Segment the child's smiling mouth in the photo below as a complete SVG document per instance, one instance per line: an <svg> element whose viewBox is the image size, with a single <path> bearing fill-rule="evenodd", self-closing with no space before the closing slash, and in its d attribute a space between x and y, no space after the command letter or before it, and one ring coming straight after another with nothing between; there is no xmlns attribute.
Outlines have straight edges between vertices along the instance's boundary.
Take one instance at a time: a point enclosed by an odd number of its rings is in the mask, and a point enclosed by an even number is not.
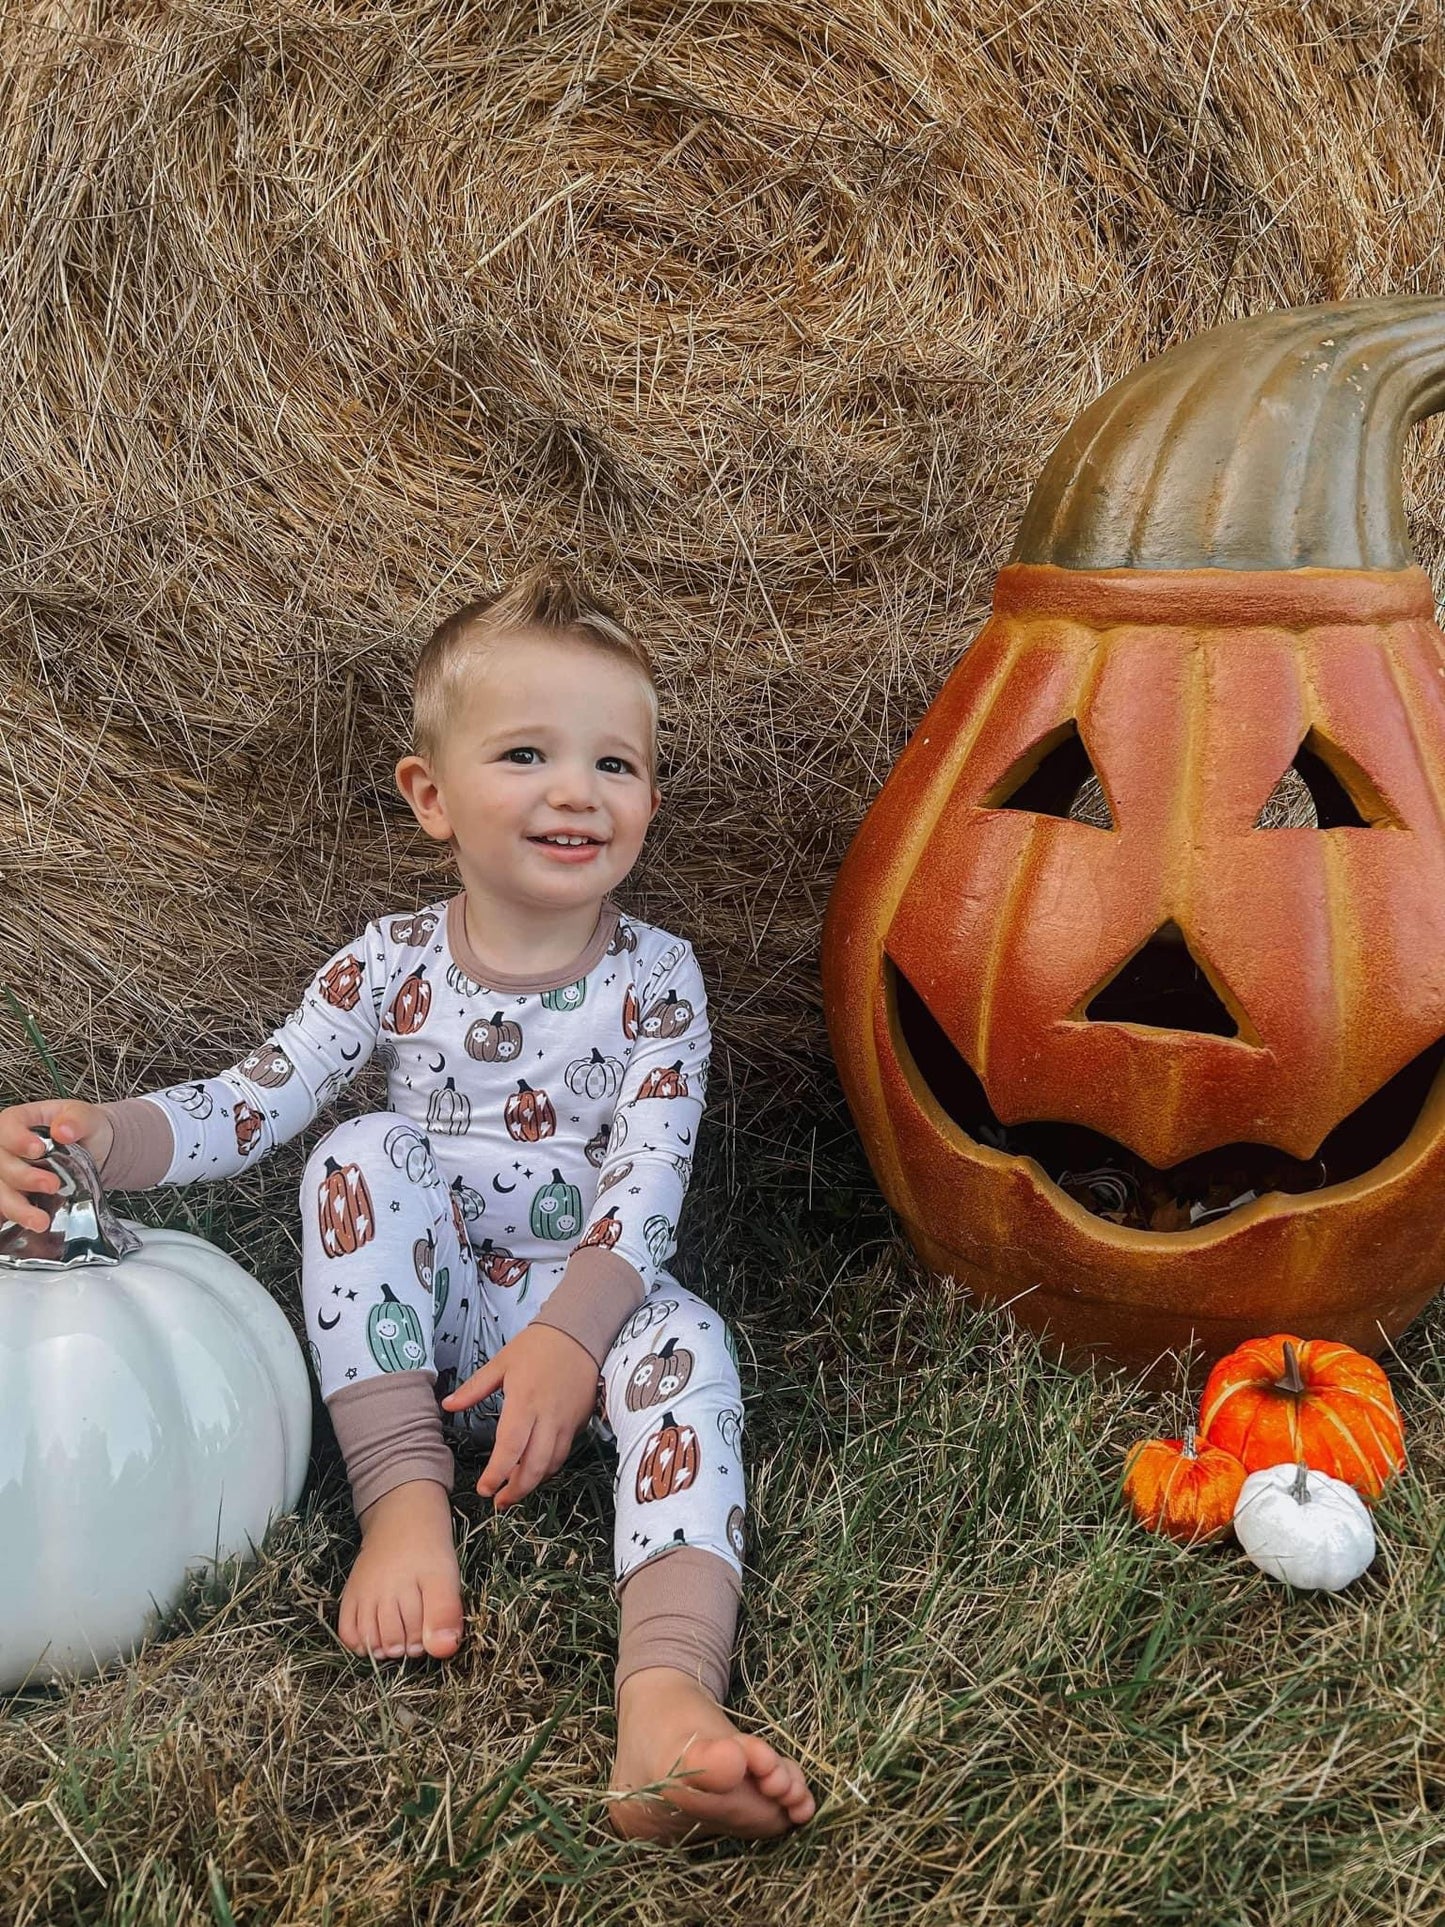
<svg viewBox="0 0 1445 1927"><path fill-rule="evenodd" d="M551 833L529 836L527 840L558 860L575 862L588 860L605 846L602 840L585 833Z"/></svg>

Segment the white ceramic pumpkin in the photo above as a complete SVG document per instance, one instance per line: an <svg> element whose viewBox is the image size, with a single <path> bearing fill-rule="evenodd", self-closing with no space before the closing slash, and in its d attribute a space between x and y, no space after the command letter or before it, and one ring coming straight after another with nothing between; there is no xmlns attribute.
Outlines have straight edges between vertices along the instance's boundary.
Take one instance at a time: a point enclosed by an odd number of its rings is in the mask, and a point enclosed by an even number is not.
<svg viewBox="0 0 1445 1927"><path fill-rule="evenodd" d="M1302 1589L1342 1590L1367 1569L1376 1553L1376 1539L1371 1515L1356 1491L1348 1483L1302 1465L1281 1464L1253 1473L1243 1483L1232 1520L1238 1541L1251 1561L1272 1577Z"/></svg>
<svg viewBox="0 0 1445 1927"><path fill-rule="evenodd" d="M0 1690L98 1671L113 1660L128 1657L177 1602L189 1569L250 1554L274 1517L295 1507L304 1484L310 1448L311 1400L306 1364L284 1314L261 1285L227 1255L190 1233L138 1226L109 1212L87 1153L61 1148L42 1161L71 1175L76 1188L68 1236L59 1206L45 1235L6 1225L0 1235Z"/></svg>

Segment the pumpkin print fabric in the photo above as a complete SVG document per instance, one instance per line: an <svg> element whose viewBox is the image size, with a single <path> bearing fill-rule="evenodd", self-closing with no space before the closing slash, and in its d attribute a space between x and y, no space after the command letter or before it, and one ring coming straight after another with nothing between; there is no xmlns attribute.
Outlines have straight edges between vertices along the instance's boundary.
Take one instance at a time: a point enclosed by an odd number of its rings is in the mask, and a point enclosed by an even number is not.
<svg viewBox="0 0 1445 1927"><path fill-rule="evenodd" d="M489 1238L474 1247L427 1138L390 1114L373 1113L339 1124L313 1151L303 1178L302 1297L310 1356L325 1400L380 1373L423 1372L438 1398L481 1367L530 1309L534 1266ZM601 1408L588 1430L616 1450L615 1574L619 1583L641 1564L681 1544L716 1553L740 1573L744 1484L741 1457L742 1404L734 1350L722 1319L706 1302L667 1279L625 1322L600 1366ZM465 1412L443 1415L446 1430L489 1444L500 1402L496 1396ZM558 1276L565 1262L540 1269Z"/></svg>
<svg viewBox="0 0 1445 1927"><path fill-rule="evenodd" d="M424 1161L451 1187L473 1252L489 1239L528 1279L501 1306L503 1342L536 1315L578 1247L607 1250L636 1269L641 1295L665 1283L705 1098L710 1041L705 987L688 943L606 906L580 974L525 990L509 979L485 984L466 939L463 898L379 918L320 967L295 1010L234 1067L206 1079L146 1095L166 1112L175 1146L167 1171L145 1181L171 1184L236 1175L304 1128L376 1057L385 1072L391 1125L411 1130L404 1168L415 1180ZM336 1256L384 1230L387 1203L367 1210L362 1182L341 1177L303 1205Z"/></svg>

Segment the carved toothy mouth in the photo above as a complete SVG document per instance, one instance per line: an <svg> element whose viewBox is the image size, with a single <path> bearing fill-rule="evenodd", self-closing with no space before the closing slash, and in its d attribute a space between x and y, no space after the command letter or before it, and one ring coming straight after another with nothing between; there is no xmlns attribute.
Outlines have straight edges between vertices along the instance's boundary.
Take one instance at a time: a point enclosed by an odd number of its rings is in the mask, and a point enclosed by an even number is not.
<svg viewBox="0 0 1445 1927"><path fill-rule="evenodd" d="M1220 1220L1272 1193L1298 1194L1342 1186L1378 1167L1404 1145L1421 1116L1445 1060L1445 1036L1436 1040L1333 1128L1311 1160L1302 1160L1267 1144L1241 1142L1218 1147L1161 1172L1121 1143L1086 1126L1046 1121L1006 1125L996 1117L978 1076L932 1016L916 990L890 960L885 960L886 988L896 1016L894 1036L913 1071L946 1116L974 1143L1034 1163L1053 1186L1095 1215L1129 1230L1158 1233L1189 1231Z"/></svg>

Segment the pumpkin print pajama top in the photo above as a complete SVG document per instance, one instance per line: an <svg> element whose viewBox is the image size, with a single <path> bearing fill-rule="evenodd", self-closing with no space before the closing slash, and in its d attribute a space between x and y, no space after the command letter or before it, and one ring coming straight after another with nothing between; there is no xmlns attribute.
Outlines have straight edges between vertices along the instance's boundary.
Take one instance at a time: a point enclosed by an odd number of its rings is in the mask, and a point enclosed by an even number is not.
<svg viewBox="0 0 1445 1927"><path fill-rule="evenodd" d="M710 1042L704 986L690 945L605 903L589 944L562 974L528 982L486 973L467 942L463 893L417 911L382 917L323 965L286 1021L231 1070L106 1107L117 1134L102 1175L113 1189L236 1175L307 1126L375 1053L387 1070L388 1110L343 1121L315 1147L302 1180L303 1292L309 1354L343 1449L358 1513L393 1486L424 1475L451 1484L454 1464L442 1430L486 1432L497 1406L441 1415L437 1401L532 1320L555 1325L588 1350L600 1369L598 1431L617 1445L616 1579L682 1546L714 1553L739 1575L742 1541L741 1399L733 1343L718 1315L667 1272L704 1103Z"/></svg>

